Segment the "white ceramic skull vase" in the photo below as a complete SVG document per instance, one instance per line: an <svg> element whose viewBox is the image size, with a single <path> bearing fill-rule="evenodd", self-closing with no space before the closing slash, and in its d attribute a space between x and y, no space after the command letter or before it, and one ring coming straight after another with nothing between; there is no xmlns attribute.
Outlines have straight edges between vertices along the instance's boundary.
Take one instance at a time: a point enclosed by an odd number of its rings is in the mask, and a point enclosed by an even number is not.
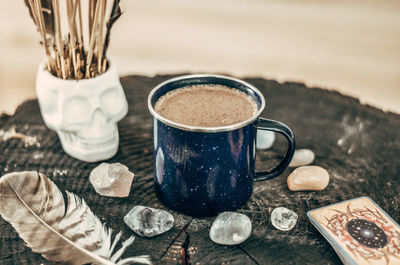
<svg viewBox="0 0 400 265"><path fill-rule="evenodd" d="M39 67L36 84L36 90L42 116L46 125L57 132L63 148L66 153L75 158L88 162L94 162L108 159L115 155L118 149L119 141L119 137L117 123L127 114L128 108L127 102L114 61L109 59L109 66L106 72L94 78L79 80L65 80L55 77L46 70L46 62L43 62Z"/></svg>

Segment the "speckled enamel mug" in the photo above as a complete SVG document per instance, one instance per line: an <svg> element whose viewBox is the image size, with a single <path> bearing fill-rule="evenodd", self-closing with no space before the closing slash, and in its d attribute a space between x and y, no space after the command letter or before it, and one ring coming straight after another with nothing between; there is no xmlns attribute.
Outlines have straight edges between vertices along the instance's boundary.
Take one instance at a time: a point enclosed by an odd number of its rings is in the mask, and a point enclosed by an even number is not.
<svg viewBox="0 0 400 265"><path fill-rule="evenodd" d="M290 128L281 122L265 119L259 117L265 106L265 100L261 92L250 84L238 79L219 75L187 75L168 80L155 87L150 93L148 99L148 107L154 118L154 180L158 197L168 208L193 216L212 216L224 211L236 209L247 203L252 193L254 181L266 180L276 177L286 169L292 158L295 148L295 138ZM160 116L154 109L154 105L160 97L173 90L198 84L218 84L242 91L251 97L257 103L258 109L257 113L249 119L233 125L218 127L197 127L177 123ZM267 130L282 134L288 141L288 149L282 161L269 171L255 171L256 145L257 130Z"/></svg>

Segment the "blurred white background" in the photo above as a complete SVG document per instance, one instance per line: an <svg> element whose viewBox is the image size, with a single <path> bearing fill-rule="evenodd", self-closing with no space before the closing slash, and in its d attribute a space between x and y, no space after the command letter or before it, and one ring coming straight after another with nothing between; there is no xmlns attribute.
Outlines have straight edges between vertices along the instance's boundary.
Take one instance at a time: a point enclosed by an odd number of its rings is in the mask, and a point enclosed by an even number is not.
<svg viewBox="0 0 400 265"><path fill-rule="evenodd" d="M224 73L239 76L256 76L283 81L299 81L311 86L317 86L337 90L347 95L358 97L361 101L383 109L400 113L400 0L341 0L337 1L317 0L206 0L198 1L176 0L121 0L124 14L113 28L110 47L108 54L116 59L121 75L133 74L154 75L160 73L201 72ZM35 97L35 78L37 66L44 56L44 50L39 44L39 36L23 0L11 1L1 0L0 5L0 112L13 112L18 105L26 99Z"/></svg>

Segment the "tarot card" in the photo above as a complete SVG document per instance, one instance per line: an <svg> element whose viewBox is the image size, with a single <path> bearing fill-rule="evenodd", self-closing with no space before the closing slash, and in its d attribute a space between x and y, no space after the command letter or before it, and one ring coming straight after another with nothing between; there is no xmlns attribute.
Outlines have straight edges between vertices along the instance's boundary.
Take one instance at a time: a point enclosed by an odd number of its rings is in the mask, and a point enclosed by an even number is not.
<svg viewBox="0 0 400 265"><path fill-rule="evenodd" d="M400 227L393 219L374 202L369 197L360 197L351 200L345 201L309 211L307 214L311 222L327 240L333 247L344 264L359 265L391 265L400 264Z"/></svg>

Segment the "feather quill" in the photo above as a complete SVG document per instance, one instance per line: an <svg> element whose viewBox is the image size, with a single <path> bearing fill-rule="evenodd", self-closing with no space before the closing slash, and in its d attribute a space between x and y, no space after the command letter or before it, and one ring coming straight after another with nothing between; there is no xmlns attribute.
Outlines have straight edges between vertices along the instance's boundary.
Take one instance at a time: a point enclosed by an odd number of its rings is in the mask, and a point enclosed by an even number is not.
<svg viewBox="0 0 400 265"><path fill-rule="evenodd" d="M122 248L113 254L117 241L121 238L121 233L117 234L115 241L111 243L112 230L104 226L98 218L91 211L84 200L70 192L66 192L68 202L66 207L62 193L54 183L44 175L33 171L17 172L7 174L0 178L0 214L2 218L10 223L29 247L35 252L40 253L46 258L51 261L73 264L85 264L89 263L100 264L128 264L132 262L146 264L151 264L148 256L142 256L127 258L119 260L123 252L134 240L133 236L122 243Z"/></svg>

